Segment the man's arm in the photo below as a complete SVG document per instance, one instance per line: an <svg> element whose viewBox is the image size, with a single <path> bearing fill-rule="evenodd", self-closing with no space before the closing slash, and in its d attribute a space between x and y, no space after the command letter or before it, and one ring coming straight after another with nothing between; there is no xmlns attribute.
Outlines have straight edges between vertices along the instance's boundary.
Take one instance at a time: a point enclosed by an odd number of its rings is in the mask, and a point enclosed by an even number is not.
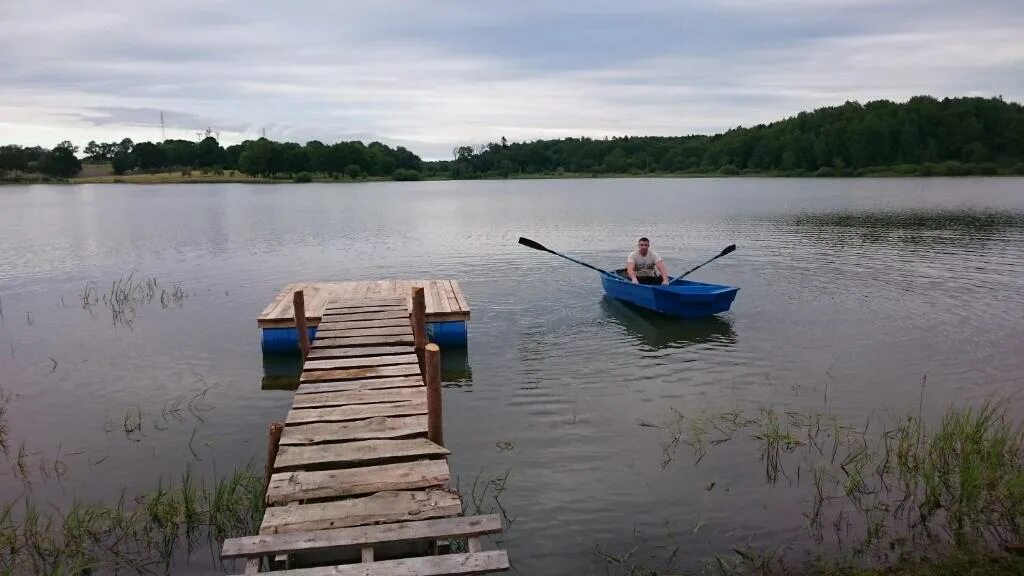
<svg viewBox="0 0 1024 576"><path fill-rule="evenodd" d="M627 259L627 273L629 277L633 283L638 283L635 271L635 262L631 259Z"/></svg>
<svg viewBox="0 0 1024 576"><path fill-rule="evenodd" d="M661 274L662 278L662 284L666 286L669 282L669 275L666 267L662 259L656 260L656 266Z"/></svg>

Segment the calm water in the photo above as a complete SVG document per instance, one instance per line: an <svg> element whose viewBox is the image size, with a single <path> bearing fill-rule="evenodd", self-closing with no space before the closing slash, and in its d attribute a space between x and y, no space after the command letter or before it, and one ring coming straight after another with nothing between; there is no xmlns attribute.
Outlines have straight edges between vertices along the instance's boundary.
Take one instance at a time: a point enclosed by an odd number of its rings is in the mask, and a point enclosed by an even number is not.
<svg viewBox="0 0 1024 576"><path fill-rule="evenodd" d="M607 569L596 548L641 563L664 567L675 541L681 548L672 566L688 567L734 546L773 546L803 539L802 497L781 486L765 487L756 454L727 448L695 465L686 450L662 468L664 431L639 424L665 422L675 409L685 413L768 406L786 410L825 410L856 423L881 412L923 409L933 417L947 405L1018 393L1024 377L1024 183L1019 179L827 180L694 179L388 183L357 185L0 187L0 385L11 397L6 414L10 455L1 467L0 494L13 499L27 489L11 472L14 456L23 444L33 469L29 490L40 500L107 499L122 489L145 492L190 463L208 475L253 461L261 468L267 423L283 418L290 403L286 362L262 358L255 317L284 284L292 281L434 277L458 279L473 309L468 351L446 356L445 433L462 490L508 474L500 502L513 520L502 540L521 574L580 574ZM621 267L639 235L648 235L673 272L687 269L735 242L739 250L695 273L695 279L741 286L732 312L713 319L685 323L653 317L604 298L595 272L515 244L521 234L600 267ZM88 310L80 302L90 282L102 293L128 273L182 288L188 297L165 307L155 300L117 323L103 303ZM41 472L58 457L68 468L59 480ZM143 431L125 434L124 422L141 416ZM211 571L202 557L180 571Z"/></svg>

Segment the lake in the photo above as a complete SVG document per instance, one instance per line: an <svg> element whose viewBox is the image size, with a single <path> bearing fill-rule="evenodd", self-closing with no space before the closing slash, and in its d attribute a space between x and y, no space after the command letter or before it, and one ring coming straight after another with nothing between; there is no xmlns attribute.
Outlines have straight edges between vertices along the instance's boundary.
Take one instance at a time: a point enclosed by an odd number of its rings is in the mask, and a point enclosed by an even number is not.
<svg viewBox="0 0 1024 576"><path fill-rule="evenodd" d="M689 446L670 447L673 418L733 410L826 413L855 427L881 415L920 412L934 421L948 405L1019 396L1024 370L1024 179L622 179L275 185L107 185L0 187L0 385L6 396L7 455L0 490L6 502L29 491L39 501L64 506L75 499L106 501L178 478L187 465L209 477L252 462L262 471L268 422L283 419L291 401L289 359L263 358L255 317L286 282L429 277L458 279L472 309L468 349L445 354L445 438L463 498L495 511L494 491L509 520L500 542L521 574L625 573L629 564L690 569L734 547L814 549L806 528L806 478L767 483L760 455L741 442L724 444L699 461ZM649 237L673 274L691 268L734 242L738 250L693 273L691 279L740 286L732 311L714 318L686 322L654 316L604 298L596 272L516 243L522 235L601 268L620 268L640 235ZM101 301L82 305L132 273L135 280L155 279L153 300L116 315ZM220 567L200 553L179 572L216 573ZM13 470L19 451L28 462L27 480Z"/></svg>

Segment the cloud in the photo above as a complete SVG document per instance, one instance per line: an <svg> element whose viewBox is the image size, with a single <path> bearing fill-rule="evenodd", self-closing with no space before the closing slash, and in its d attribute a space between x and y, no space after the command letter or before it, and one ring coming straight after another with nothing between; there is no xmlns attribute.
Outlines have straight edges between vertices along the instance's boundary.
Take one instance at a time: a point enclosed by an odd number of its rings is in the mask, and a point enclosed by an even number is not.
<svg viewBox="0 0 1024 576"><path fill-rule="evenodd" d="M84 11L64 0L7 3L0 25L0 52L17 55L0 68L0 141L50 145L66 137L78 140L159 139L159 112L164 111L168 137L191 137L209 125L229 144L263 133L276 139L333 141L358 138L405 146L427 158L447 158L455 145L569 136L705 133L777 119L813 107L839 104L848 99L904 99L914 95L1000 94L1013 101L1024 98L1024 7L1011 1L910 0L900 4L878 0L725 0L721 2L620 2L412 3L387 0L371 3L312 1L288 7L276 3L236 0L135 2L106 0Z"/></svg>

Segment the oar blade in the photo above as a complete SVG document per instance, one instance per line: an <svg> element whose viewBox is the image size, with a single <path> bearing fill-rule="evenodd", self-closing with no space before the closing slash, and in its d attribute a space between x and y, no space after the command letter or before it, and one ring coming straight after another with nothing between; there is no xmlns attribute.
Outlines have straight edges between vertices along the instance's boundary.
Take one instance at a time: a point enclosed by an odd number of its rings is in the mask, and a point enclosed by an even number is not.
<svg viewBox="0 0 1024 576"><path fill-rule="evenodd" d="M719 257L724 256L736 250L736 245L732 244L723 249L718 256Z"/></svg>
<svg viewBox="0 0 1024 576"><path fill-rule="evenodd" d="M518 243L533 249L547 252L551 251L539 243L524 237L519 237Z"/></svg>

